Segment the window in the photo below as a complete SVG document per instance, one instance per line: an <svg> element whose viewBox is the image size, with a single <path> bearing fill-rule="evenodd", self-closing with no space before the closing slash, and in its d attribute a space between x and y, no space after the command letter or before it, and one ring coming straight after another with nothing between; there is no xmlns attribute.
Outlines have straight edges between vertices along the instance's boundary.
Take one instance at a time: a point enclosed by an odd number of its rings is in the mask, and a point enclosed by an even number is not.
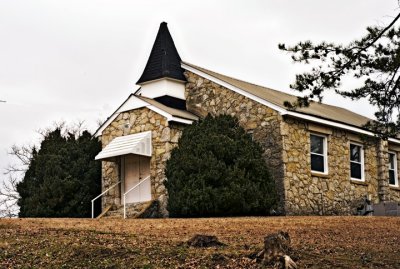
<svg viewBox="0 0 400 269"><path fill-rule="evenodd" d="M325 136L316 135L311 133L310 137L311 159L311 171L322 173L326 173L328 172L327 165L327 140Z"/></svg>
<svg viewBox="0 0 400 269"><path fill-rule="evenodd" d="M350 144L350 167L351 179L360 180L364 180L364 156L363 148L361 145L355 144Z"/></svg>
<svg viewBox="0 0 400 269"><path fill-rule="evenodd" d="M396 153L390 152L389 153L389 184L391 185L398 186L398 182L397 167L397 157Z"/></svg>

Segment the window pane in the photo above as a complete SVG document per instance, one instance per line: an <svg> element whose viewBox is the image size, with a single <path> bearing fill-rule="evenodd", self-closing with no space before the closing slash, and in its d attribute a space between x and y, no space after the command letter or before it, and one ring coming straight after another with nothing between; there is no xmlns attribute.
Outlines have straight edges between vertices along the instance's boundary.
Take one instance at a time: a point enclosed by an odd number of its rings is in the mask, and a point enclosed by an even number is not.
<svg viewBox="0 0 400 269"><path fill-rule="evenodd" d="M394 169L395 167L395 154L391 153L389 153L389 162L390 166L389 164L390 169Z"/></svg>
<svg viewBox="0 0 400 269"><path fill-rule="evenodd" d="M324 158L323 156L311 154L311 169L312 171L325 172L324 169Z"/></svg>
<svg viewBox="0 0 400 269"><path fill-rule="evenodd" d="M361 162L360 154L361 150L361 147L357 145L350 144L350 160L354 161Z"/></svg>
<svg viewBox="0 0 400 269"><path fill-rule="evenodd" d="M313 135L312 135L310 136L311 144L311 151L312 153L316 153L323 154L324 153L323 148L323 141L324 139L325 138Z"/></svg>
<svg viewBox="0 0 400 269"><path fill-rule="evenodd" d="M351 163L351 178L362 179L361 174L361 164L355 163Z"/></svg>
<svg viewBox="0 0 400 269"><path fill-rule="evenodd" d="M395 185L395 175L394 170L389 170L389 184L394 185Z"/></svg>

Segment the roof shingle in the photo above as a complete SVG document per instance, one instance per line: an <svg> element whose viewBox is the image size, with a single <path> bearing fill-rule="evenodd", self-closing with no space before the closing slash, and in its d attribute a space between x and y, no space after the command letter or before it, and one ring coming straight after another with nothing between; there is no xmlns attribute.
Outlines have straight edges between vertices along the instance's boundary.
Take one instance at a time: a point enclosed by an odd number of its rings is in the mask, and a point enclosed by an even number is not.
<svg viewBox="0 0 400 269"><path fill-rule="evenodd" d="M271 103L284 109L288 109L284 105L285 100L286 101L292 102L297 100L297 96L254 84L224 75L186 62L182 62L191 67L227 83ZM354 126L363 128L363 127L367 122L373 120L366 117L341 107L334 106L316 102L312 102L309 107L300 108L296 109L296 112L314 116L321 118Z"/></svg>
<svg viewBox="0 0 400 269"><path fill-rule="evenodd" d="M146 82L162 78L170 78L182 81L187 81L183 74L184 71L181 67L181 59L178 53L173 40L169 32L166 22L161 22L156 38L145 68L140 78L137 82L137 84L142 84Z"/></svg>

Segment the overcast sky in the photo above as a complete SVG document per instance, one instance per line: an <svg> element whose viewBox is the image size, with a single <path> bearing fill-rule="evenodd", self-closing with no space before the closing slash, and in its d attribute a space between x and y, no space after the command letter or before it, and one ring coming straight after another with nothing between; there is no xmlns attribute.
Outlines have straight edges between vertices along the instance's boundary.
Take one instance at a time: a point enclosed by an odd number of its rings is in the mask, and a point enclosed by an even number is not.
<svg viewBox="0 0 400 269"><path fill-rule="evenodd" d="M288 55L278 50L278 43L294 44L306 40L320 41L324 40L346 43L364 34L366 26L376 24L385 25L398 11L396 0L337 0L333 1L309 0L234 0L218 1L212 0L186 1L78 0L56 0L40 1L0 0L0 100L8 101L0 104L0 171L13 160L6 153L13 144L22 145L38 142L39 137L34 130L51 126L53 122L63 120L71 123L83 119L91 132L96 129L98 120L103 120L113 112L127 96L138 88L135 84L146 63L160 23L166 21L182 60L228 75L283 91L289 91L288 86L294 79L295 74L307 68L293 64ZM355 103L328 94L324 102L349 108L361 114L372 117L373 111L366 101Z"/></svg>

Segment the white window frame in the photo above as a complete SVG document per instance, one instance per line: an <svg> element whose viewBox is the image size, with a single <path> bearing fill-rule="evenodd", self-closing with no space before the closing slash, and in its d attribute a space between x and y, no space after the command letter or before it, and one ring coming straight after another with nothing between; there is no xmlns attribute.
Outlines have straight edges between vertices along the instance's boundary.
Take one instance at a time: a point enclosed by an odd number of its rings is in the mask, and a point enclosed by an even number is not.
<svg viewBox="0 0 400 269"><path fill-rule="evenodd" d="M310 166L311 172L321 174L327 175L328 173L328 149L327 136L325 135L314 133L310 133ZM313 154L323 156L324 160L324 172L313 170L311 168L311 155ZM311 152L311 136L316 136L322 138L323 138L323 154L315 153Z"/></svg>
<svg viewBox="0 0 400 269"><path fill-rule="evenodd" d="M397 153L392 151L389 151L389 164L388 170L395 170L394 171L395 184L391 184L389 183L390 186L394 186L397 187L399 186L398 171L398 165ZM390 167L390 154L393 154L394 156L394 168L392 169Z"/></svg>
<svg viewBox="0 0 400 269"><path fill-rule="evenodd" d="M350 142L349 147L349 162L350 174L350 178L351 180L360 181L365 181L365 176L364 153L364 146L361 144L353 142ZM351 162L361 164L361 179L351 177ZM360 162L352 161L351 158L351 145L359 146L360 148Z"/></svg>

